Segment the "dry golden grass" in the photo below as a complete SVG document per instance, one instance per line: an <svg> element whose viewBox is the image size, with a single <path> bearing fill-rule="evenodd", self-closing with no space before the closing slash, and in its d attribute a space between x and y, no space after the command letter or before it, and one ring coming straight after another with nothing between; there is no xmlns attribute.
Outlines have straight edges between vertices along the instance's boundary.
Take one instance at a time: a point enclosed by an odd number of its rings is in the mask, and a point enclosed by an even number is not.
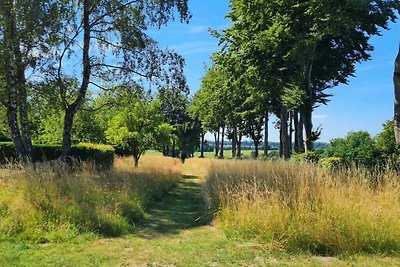
<svg viewBox="0 0 400 267"><path fill-rule="evenodd" d="M67 240L83 233L98 234L104 236L119 236L135 230L135 223L143 218L144 210L147 205L170 189L180 179L179 164L163 159L151 166L145 167L150 161L143 160L142 170L135 172L129 158L121 158L116 160L114 170L98 172L91 164L84 164L74 172L69 172L64 169L54 168L54 164L43 164L37 165L33 168L21 168L17 166L8 166L0 171L8 175L0 177L0 238L19 238L36 242L59 241Z"/></svg>
<svg viewBox="0 0 400 267"><path fill-rule="evenodd" d="M388 253L400 251L400 184L397 177L390 173L382 173L367 176L361 172L331 174L315 165L281 161L273 162L249 161L221 161L212 163L208 176L205 193L211 207L215 210L219 210L217 221L227 234L234 237L255 238L271 242L277 246L292 250L304 250L319 254L354 253L364 252L375 253Z"/></svg>
<svg viewBox="0 0 400 267"><path fill-rule="evenodd" d="M180 173L182 166L180 159L176 158L157 156L149 156L143 155L139 162L139 168L135 170L134 167L134 162L132 157L127 158L125 157L116 157L114 161L114 170L127 172L130 173L136 172L137 173L161 173L165 174L170 173Z"/></svg>

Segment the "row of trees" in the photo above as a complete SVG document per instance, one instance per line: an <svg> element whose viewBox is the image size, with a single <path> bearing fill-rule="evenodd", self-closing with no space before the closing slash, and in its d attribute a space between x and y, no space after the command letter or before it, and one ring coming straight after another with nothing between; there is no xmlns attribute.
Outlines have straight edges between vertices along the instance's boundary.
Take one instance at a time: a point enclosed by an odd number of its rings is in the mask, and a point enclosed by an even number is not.
<svg viewBox="0 0 400 267"><path fill-rule="evenodd" d="M314 143L321 133L321 129L313 127L312 115L315 108L328 103L330 95L328 89L347 82L350 77L354 76L356 64L370 59L373 47L370 43L370 37L380 34L381 29L388 29L388 23L396 21L400 7L400 2L396 0L379 1L351 0L336 1L328 0L255 0L251 1L241 0L230 0L231 11L227 16L232 22L231 27L221 32L212 32L220 41L222 48L213 58L213 63L202 80L201 88L194 98L195 111L202 124L203 132L210 131L214 133L216 141L220 148L219 156L223 158L224 136L228 136L236 146L231 152L240 158L240 146L242 137L246 136L252 139L256 149L264 137L264 154L268 154L268 123L270 114L276 115L279 120L276 124L280 131L280 151L282 157L289 158L292 151L292 142L296 152L312 151Z"/></svg>
<svg viewBox="0 0 400 267"><path fill-rule="evenodd" d="M29 100L34 98L32 89L36 87L41 88L46 84L54 101L46 104L32 102L31 105L39 105L43 113L48 106L58 105L62 115L62 131L63 159L68 162L72 140L72 132L76 115L88 100L89 88L106 91L118 84L133 83L145 85L154 85L158 88L175 88L180 91L188 91L183 73L184 60L172 51L161 49L155 41L145 33L151 27L160 27L166 24L178 14L182 22L187 22L190 17L186 0L145 1L117 0L70 0L66 1L40 0L27 1L21 0L5 0L0 2L0 100L5 109L8 127L17 151L23 161L30 161L32 157L32 123L37 114L31 114Z"/></svg>

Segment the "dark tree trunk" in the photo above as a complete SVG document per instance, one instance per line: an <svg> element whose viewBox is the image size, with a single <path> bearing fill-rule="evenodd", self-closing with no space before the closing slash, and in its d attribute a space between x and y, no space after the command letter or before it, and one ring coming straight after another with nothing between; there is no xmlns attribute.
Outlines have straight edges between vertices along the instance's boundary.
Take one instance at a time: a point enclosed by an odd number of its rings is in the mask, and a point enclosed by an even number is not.
<svg viewBox="0 0 400 267"><path fill-rule="evenodd" d="M175 158L176 156L176 148L175 139L172 144L172 157Z"/></svg>
<svg viewBox="0 0 400 267"><path fill-rule="evenodd" d="M224 144L225 130L225 126L223 126L222 129L221 138L221 142L220 149L219 158L222 159L224 158Z"/></svg>
<svg viewBox="0 0 400 267"><path fill-rule="evenodd" d="M259 150L258 145L259 147L259 142L258 142L254 140L253 140L255 147L255 152L254 157L257 158L259 157Z"/></svg>
<svg viewBox="0 0 400 267"><path fill-rule="evenodd" d="M305 145L305 151L308 152L313 150L313 138L312 134L313 126L312 120L313 104L313 94L312 89L311 78L313 67L313 63L311 59L309 59L306 65L305 72L305 81L306 93L307 97L306 106L303 112L304 126L306 136Z"/></svg>
<svg viewBox="0 0 400 267"><path fill-rule="evenodd" d="M298 145L298 152L303 153L304 153L305 150L304 145L304 138L303 134L304 128L304 123L303 116L300 112L299 114L298 129L297 137Z"/></svg>
<svg viewBox="0 0 400 267"><path fill-rule="evenodd" d="M394 82L394 93L395 97L394 106L394 129L396 141L396 143L400 144L400 49L395 61Z"/></svg>
<svg viewBox="0 0 400 267"><path fill-rule="evenodd" d="M236 152L237 136L237 128L235 125L233 129L232 140L232 158L235 158L236 156Z"/></svg>
<svg viewBox="0 0 400 267"><path fill-rule="evenodd" d="M280 121L280 133L281 147L280 156L284 159L288 159L290 158L289 145L288 126L288 113L286 108L284 107L281 108Z"/></svg>
<svg viewBox="0 0 400 267"><path fill-rule="evenodd" d="M220 134L220 130L219 127L217 133L214 133L215 141L215 157L218 157L219 149Z"/></svg>
<svg viewBox="0 0 400 267"><path fill-rule="evenodd" d="M61 159L65 162L69 163L71 161L70 154L72 142L72 131L74 119L75 115L83 104L85 100L86 95L90 80L91 72L90 56L90 52L91 28L90 24L91 0L83 0L83 15L82 19L83 33L83 43L82 54L83 58L82 81L78 94L74 102L70 105L65 105L64 127L63 134L63 151ZM65 99L63 99L63 103L67 103L65 88L63 88L63 80L59 77L60 88L61 92L61 97Z"/></svg>
<svg viewBox="0 0 400 267"><path fill-rule="evenodd" d="M70 156L71 155L72 137L73 122L75 113L73 110L68 109L65 111L64 120L63 136L62 147L62 159L65 163L72 164Z"/></svg>
<svg viewBox="0 0 400 267"><path fill-rule="evenodd" d="M299 141L298 137L299 133L299 116L298 111L295 111L293 115L294 133L294 149L296 153L298 153L300 152L299 145Z"/></svg>
<svg viewBox="0 0 400 267"><path fill-rule="evenodd" d="M236 157L237 159L241 159L242 155L241 156L242 152L241 142L242 140L242 133L239 131L237 143L237 153Z"/></svg>
<svg viewBox="0 0 400 267"><path fill-rule="evenodd" d="M266 157L268 156L269 146L269 115L268 111L266 112L265 113L264 130L264 146L263 148L264 152L264 156Z"/></svg>
<svg viewBox="0 0 400 267"><path fill-rule="evenodd" d="M290 112L289 115L289 152L290 156L292 154L293 146L293 112Z"/></svg>
<svg viewBox="0 0 400 267"><path fill-rule="evenodd" d="M139 163L140 155L134 155L133 159L134 157L134 167L136 170L139 166Z"/></svg>
<svg viewBox="0 0 400 267"><path fill-rule="evenodd" d="M204 158L204 148L205 136L205 132L202 132L201 135L201 145L200 149L202 151L200 151L201 153L200 158Z"/></svg>

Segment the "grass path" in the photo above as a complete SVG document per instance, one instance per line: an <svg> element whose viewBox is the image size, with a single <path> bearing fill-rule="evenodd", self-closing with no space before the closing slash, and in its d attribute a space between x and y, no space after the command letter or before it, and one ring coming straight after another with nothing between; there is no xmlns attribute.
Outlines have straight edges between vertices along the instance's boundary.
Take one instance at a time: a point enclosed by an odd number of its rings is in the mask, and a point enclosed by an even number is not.
<svg viewBox="0 0 400 267"><path fill-rule="evenodd" d="M317 257L309 255L294 255L270 249L268 245L252 242L233 240L228 240L220 229L214 226L208 221L201 196L202 171L197 169L189 163L185 168L182 181L162 199L157 202L149 209L147 219L139 225L139 229L137 233L120 238L99 239L91 240L75 240L71 243L36 245L29 245L19 242L0 242L0 266L346 266L350 265L373 266L399 266L400 260L395 258L360 256L345 259Z"/></svg>

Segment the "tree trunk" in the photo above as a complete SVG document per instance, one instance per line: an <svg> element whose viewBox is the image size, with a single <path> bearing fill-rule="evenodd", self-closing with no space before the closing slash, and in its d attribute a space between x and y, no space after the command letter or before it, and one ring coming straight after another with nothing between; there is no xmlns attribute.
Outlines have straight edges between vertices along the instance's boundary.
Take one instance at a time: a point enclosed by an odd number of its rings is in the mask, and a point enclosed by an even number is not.
<svg viewBox="0 0 400 267"><path fill-rule="evenodd" d="M220 152L219 157L220 159L224 159L224 142L225 130L225 126L223 126L222 129L221 139Z"/></svg>
<svg viewBox="0 0 400 267"><path fill-rule="evenodd" d="M298 152L303 153L304 153L305 149L304 144L304 138L303 134L304 128L304 121L303 116L300 112L299 114L298 129L297 142L298 140Z"/></svg>
<svg viewBox="0 0 400 267"><path fill-rule="evenodd" d="M313 103L313 94L312 89L311 78L313 67L313 63L311 59L309 59L306 65L305 72L305 81L306 93L307 97L306 106L303 113L304 125L306 135L305 146L305 151L308 152L313 150L313 140L312 133L313 125L312 121Z"/></svg>
<svg viewBox="0 0 400 267"><path fill-rule="evenodd" d="M395 61L394 82L394 93L395 97L394 106L394 129L396 141L396 143L400 144L400 49Z"/></svg>
<svg viewBox="0 0 400 267"><path fill-rule="evenodd" d="M61 156L62 161L69 164L69 166L72 162L70 156L71 155L72 137L73 122L75 113L73 110L69 109L68 108L65 112L64 119L63 137L62 144L62 158Z"/></svg>
<svg viewBox="0 0 400 267"><path fill-rule="evenodd" d="M215 138L215 157L218 157L219 149L220 134L220 130L219 127L217 133L214 134Z"/></svg>
<svg viewBox="0 0 400 267"><path fill-rule="evenodd" d="M292 154L293 144L293 112L290 112L289 115L289 152L290 156Z"/></svg>
<svg viewBox="0 0 400 267"><path fill-rule="evenodd" d="M280 131L281 149L280 156L284 159L289 159L290 157L289 146L288 127L288 112L286 108L284 107L281 108L280 121Z"/></svg>
<svg viewBox="0 0 400 267"><path fill-rule="evenodd" d="M139 165L139 161L140 157L139 155L135 155L133 156L134 160L134 169L138 169Z"/></svg>
<svg viewBox="0 0 400 267"><path fill-rule="evenodd" d="M238 127L234 126L232 137L232 158L235 158L236 156L236 152L237 136L237 128Z"/></svg>
<svg viewBox="0 0 400 267"><path fill-rule="evenodd" d="M90 52L91 28L90 24L91 0L83 0L83 15L82 19L83 33L83 41L82 56L83 60L82 65L83 66L82 73L82 82L78 92L78 94L74 102L70 105L65 106L64 126L63 139L63 151L61 159L67 163L70 163L70 154L72 142L72 132L74 117L80 108L84 103L86 95L90 80L91 72L90 56ZM67 99L65 94L61 93L61 97L64 98L62 103L68 103ZM59 80L61 87L63 82L64 81ZM65 91L64 88L60 88L60 89Z"/></svg>
<svg viewBox="0 0 400 267"><path fill-rule="evenodd" d="M269 114L267 110L265 113L264 130L264 146L263 148L264 152L264 156L266 157L268 156L269 146Z"/></svg>
<svg viewBox="0 0 400 267"><path fill-rule="evenodd" d="M258 142L255 140L253 140L253 142L255 146L255 152L254 157L257 159L259 156L259 150L258 145L259 147L259 142Z"/></svg>
<svg viewBox="0 0 400 267"><path fill-rule="evenodd" d="M172 157L175 158L176 156L176 147L175 140L173 140L172 147Z"/></svg>
<svg viewBox="0 0 400 267"><path fill-rule="evenodd" d="M299 141L298 137L299 133L299 116L298 111L295 111L293 115L294 133L294 149L296 153L298 153L300 152L299 145Z"/></svg>
<svg viewBox="0 0 400 267"><path fill-rule="evenodd" d="M6 105L7 109L7 118L15 148L18 155L21 160L26 163L32 161L32 146L30 134L30 126L28 118L26 83L25 74L25 66L22 59L21 50L21 43L17 33L17 28L16 15L14 11L14 1L8 1L6 5L4 14L5 22L3 33L4 48L3 59L3 65L6 83L8 98Z"/></svg>
<svg viewBox="0 0 400 267"><path fill-rule="evenodd" d="M242 134L240 131L238 135L237 146L237 153L236 157L237 159L241 159L242 153L241 154L242 150L241 152L242 149L241 148Z"/></svg>
<svg viewBox="0 0 400 267"><path fill-rule="evenodd" d="M205 132L202 132L201 135L201 145L200 149L202 151L200 151L201 153L200 158L204 158L204 148L205 136Z"/></svg>

